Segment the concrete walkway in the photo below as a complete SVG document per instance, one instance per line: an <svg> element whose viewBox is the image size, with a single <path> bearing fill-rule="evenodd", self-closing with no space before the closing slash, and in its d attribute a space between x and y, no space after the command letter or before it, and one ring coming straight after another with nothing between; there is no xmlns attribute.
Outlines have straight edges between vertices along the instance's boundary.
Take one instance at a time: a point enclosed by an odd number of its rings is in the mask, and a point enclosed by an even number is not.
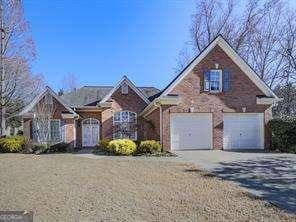
<svg viewBox="0 0 296 222"><path fill-rule="evenodd" d="M215 173L224 179L233 181L245 188L255 195L259 196L285 210L289 212L296 213L296 154L284 154L261 152L240 152L218 151L208 151L198 150L196 151L176 151L175 153L182 159L192 163L198 167Z"/></svg>

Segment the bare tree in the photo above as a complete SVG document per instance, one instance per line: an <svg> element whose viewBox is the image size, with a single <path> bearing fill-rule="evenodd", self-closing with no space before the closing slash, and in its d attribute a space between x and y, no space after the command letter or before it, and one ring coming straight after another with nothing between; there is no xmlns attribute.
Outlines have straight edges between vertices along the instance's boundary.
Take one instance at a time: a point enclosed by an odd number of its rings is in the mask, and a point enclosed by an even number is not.
<svg viewBox="0 0 296 222"><path fill-rule="evenodd" d="M78 86L77 78L76 78L75 74L71 73L70 73L65 76L64 77L62 81L63 85L63 90L66 91L71 91L75 90Z"/></svg>
<svg viewBox="0 0 296 222"><path fill-rule="evenodd" d="M27 102L31 98L35 96L40 88L38 87L42 82L42 78L39 76L32 76L30 68L30 63L35 57L35 48L31 36L28 24L24 17L22 2L18 0L0 0L0 22L1 26L0 51L0 123L1 121L0 135L2 135L6 127L6 122L7 118L13 117L18 108L16 106Z"/></svg>
<svg viewBox="0 0 296 222"><path fill-rule="evenodd" d="M255 70L258 74L268 85L272 87L282 81L285 70L285 59L281 52L280 44L282 40L282 36L284 16L287 10L282 0L249 0L243 5L240 1L228 0L221 1L217 0L202 0L197 3L196 13L193 16L192 26L190 30L192 37L192 42L197 54L219 34L222 34L224 38L230 42L234 48Z"/></svg>
<svg viewBox="0 0 296 222"><path fill-rule="evenodd" d="M35 140L40 143L45 144L47 149L51 144L51 129L50 122L56 110L56 107L54 101L54 99L49 93L45 95L45 96L34 108L33 128L33 132Z"/></svg>

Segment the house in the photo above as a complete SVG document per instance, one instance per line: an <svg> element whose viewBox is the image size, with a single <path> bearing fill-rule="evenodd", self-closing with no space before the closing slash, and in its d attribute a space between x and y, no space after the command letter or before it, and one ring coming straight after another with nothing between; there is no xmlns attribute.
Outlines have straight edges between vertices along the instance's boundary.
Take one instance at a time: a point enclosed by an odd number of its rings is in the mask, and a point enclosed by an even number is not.
<svg viewBox="0 0 296 222"><path fill-rule="evenodd" d="M24 135L35 140L34 133L34 107L44 99L47 95L51 95L56 108L50 121L51 137L57 141L65 141L77 147L87 147L96 145L101 138L130 138L134 140L151 139L159 140L165 150L200 149L261 149L268 148L269 144L268 130L266 124L272 117L271 108L279 99L274 93L258 76L254 71L235 51L220 34L178 75L161 91L153 87L137 87L125 76L113 87L99 87L86 86L64 95L59 96L48 87L21 112L23 119Z"/></svg>

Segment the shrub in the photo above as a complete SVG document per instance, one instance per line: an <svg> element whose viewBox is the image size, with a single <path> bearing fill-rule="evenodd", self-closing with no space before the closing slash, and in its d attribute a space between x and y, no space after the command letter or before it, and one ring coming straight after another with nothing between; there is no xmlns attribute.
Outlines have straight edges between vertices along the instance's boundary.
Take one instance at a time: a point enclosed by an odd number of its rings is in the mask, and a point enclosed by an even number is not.
<svg viewBox="0 0 296 222"><path fill-rule="evenodd" d="M137 151L140 153L151 153L149 154L160 153L161 151L161 146L159 142L154 140L145 140L147 141L142 141L139 146Z"/></svg>
<svg viewBox="0 0 296 222"><path fill-rule="evenodd" d="M280 150L281 152L285 152L296 153L296 118L289 118L281 119L277 118L279 119L274 119L270 121L269 120L268 126L270 130L271 136L271 148L274 150Z"/></svg>
<svg viewBox="0 0 296 222"><path fill-rule="evenodd" d="M24 137L20 136L10 136L8 137L4 137L0 139L0 151L3 152L18 152L22 151L25 145L25 141Z"/></svg>
<svg viewBox="0 0 296 222"><path fill-rule="evenodd" d="M100 141L98 146L102 149L108 151L108 146L111 140L106 138L104 138L101 140Z"/></svg>
<svg viewBox="0 0 296 222"><path fill-rule="evenodd" d="M62 142L49 146L48 148L46 144L38 143L33 144L31 150L33 151L31 152L37 154L50 153L63 153L68 152L69 148L69 144L67 143Z"/></svg>
<svg viewBox="0 0 296 222"><path fill-rule="evenodd" d="M58 143L51 146L49 148L47 151L47 153L63 153L68 151L69 145L68 143L62 142L60 143Z"/></svg>
<svg viewBox="0 0 296 222"><path fill-rule="evenodd" d="M137 147L135 143L131 140L127 139L116 139L118 140L113 140L109 142L108 148L108 152L109 151L115 154L120 155L130 155L136 152Z"/></svg>

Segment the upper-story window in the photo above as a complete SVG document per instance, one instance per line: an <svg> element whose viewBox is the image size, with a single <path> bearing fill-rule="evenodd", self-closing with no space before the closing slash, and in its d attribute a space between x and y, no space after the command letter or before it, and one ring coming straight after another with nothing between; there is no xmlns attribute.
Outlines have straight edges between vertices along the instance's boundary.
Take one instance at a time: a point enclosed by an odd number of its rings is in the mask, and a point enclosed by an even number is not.
<svg viewBox="0 0 296 222"><path fill-rule="evenodd" d="M113 133L113 138L116 139L121 139L125 138L135 140L137 139L136 122L137 124L137 114L133 112L129 111L119 111L115 113L114 112L113 120L113 124L114 128Z"/></svg>
<svg viewBox="0 0 296 222"><path fill-rule="evenodd" d="M204 73L204 91L217 92L221 92L222 90L222 70L212 69L214 70L209 70Z"/></svg>

